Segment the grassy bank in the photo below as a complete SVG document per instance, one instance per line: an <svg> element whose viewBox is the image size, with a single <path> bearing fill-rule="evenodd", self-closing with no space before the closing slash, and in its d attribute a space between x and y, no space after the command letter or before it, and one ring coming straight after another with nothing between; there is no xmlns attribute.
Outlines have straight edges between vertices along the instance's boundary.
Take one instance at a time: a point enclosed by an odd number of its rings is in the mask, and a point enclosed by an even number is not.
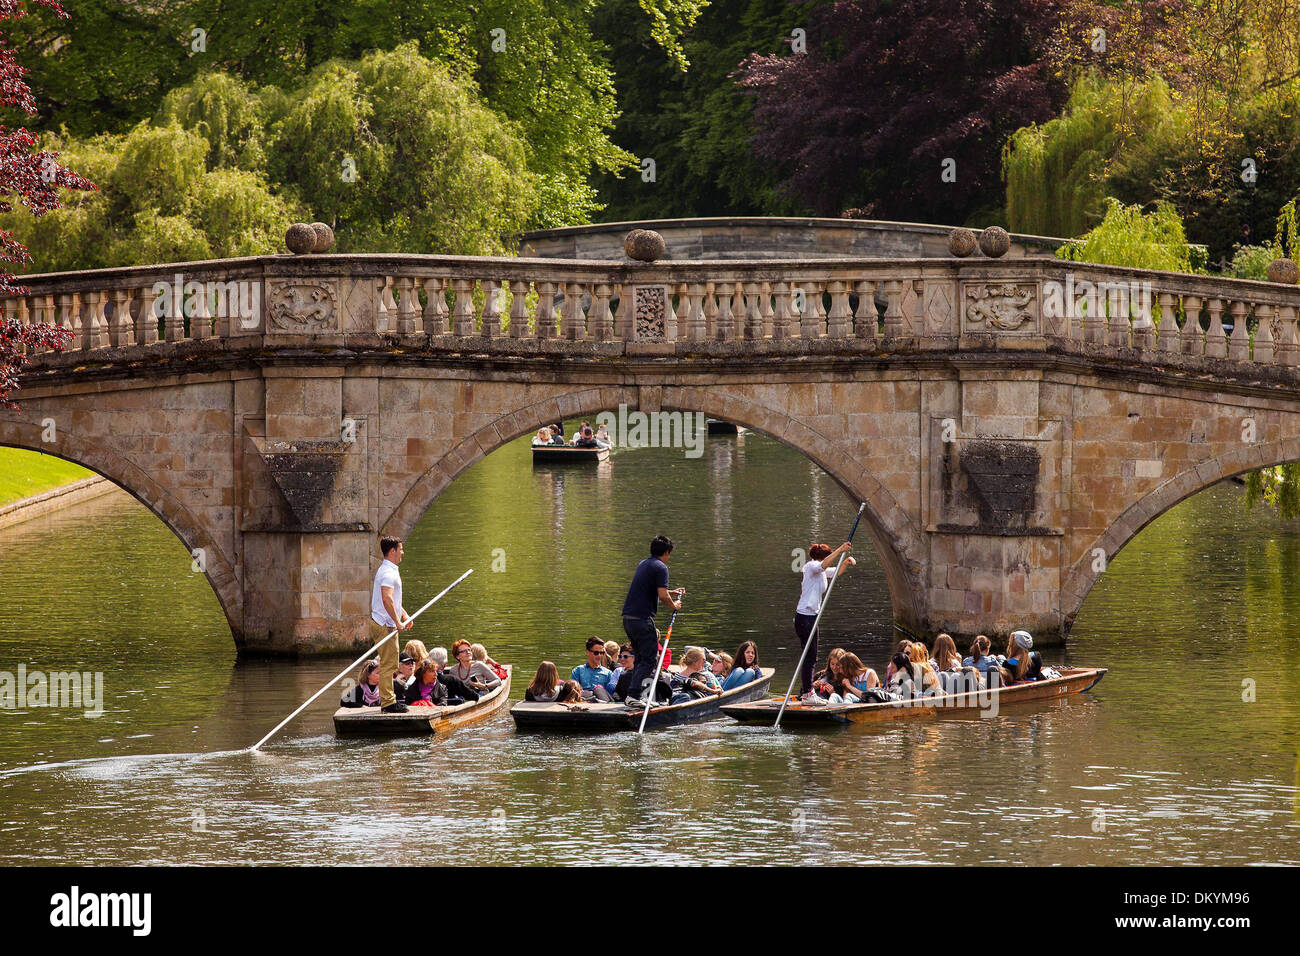
<svg viewBox="0 0 1300 956"><path fill-rule="evenodd" d="M93 473L79 466L63 460L36 452L5 447L0 449L0 507L14 501L90 477Z"/></svg>

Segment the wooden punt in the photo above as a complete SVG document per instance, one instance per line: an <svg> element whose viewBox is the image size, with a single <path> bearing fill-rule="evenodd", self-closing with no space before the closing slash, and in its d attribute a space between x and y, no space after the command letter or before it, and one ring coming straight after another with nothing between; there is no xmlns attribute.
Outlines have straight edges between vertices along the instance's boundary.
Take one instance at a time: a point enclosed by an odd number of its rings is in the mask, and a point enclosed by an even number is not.
<svg viewBox="0 0 1300 956"><path fill-rule="evenodd" d="M405 714L383 714L379 707L339 708L333 716L335 733L341 736L364 735L382 736L443 734L463 725L483 720L509 703L512 670L512 665L504 665L508 675L499 686L481 697L478 701L467 701L461 705L436 707L410 707Z"/></svg>
<svg viewBox="0 0 1300 956"><path fill-rule="evenodd" d="M997 708L1035 701L1051 700L1087 691L1098 683L1107 672L1106 668L1058 668L1062 676L1054 679L1014 684L991 691L968 692L893 702L826 705L805 705L793 700L787 705L781 726L860 723L880 723L912 719L978 715L993 706L995 697ZM728 703L721 708L724 714L743 723L773 725L780 708L781 697L755 701Z"/></svg>
<svg viewBox="0 0 1300 956"><path fill-rule="evenodd" d="M602 733L635 730L640 726L643 708L629 708L623 704L587 702L572 705L521 701L512 707L511 714L519 730L570 733ZM666 704L651 707L646 723L647 728L668 726L718 717L725 703L739 704L765 697L775 672L773 668L762 668L762 677L723 694L674 705Z"/></svg>
<svg viewBox="0 0 1300 956"><path fill-rule="evenodd" d="M608 460L610 453L610 449L604 448L580 448L571 446L549 445L532 446L532 459L535 464L541 462L546 464L601 462Z"/></svg>

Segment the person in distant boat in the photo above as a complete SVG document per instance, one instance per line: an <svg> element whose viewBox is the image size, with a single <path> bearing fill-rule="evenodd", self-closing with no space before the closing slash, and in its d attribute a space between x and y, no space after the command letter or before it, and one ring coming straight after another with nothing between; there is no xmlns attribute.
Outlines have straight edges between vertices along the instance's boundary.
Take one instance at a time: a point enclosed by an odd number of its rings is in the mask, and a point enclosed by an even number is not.
<svg viewBox="0 0 1300 956"><path fill-rule="evenodd" d="M397 672L394 676L394 691L398 699L404 700L406 690L413 675L416 662L413 656L405 651L399 655Z"/></svg>
<svg viewBox="0 0 1300 956"><path fill-rule="evenodd" d="M555 702L563 686L560 680L557 667L553 662L543 661L539 666L537 672L525 691L525 701L532 702Z"/></svg>
<svg viewBox="0 0 1300 956"><path fill-rule="evenodd" d="M820 697L829 697L834 691L834 684L840 678L839 663L846 652L843 648L834 648L829 652L826 670L814 675L814 690Z"/></svg>
<svg viewBox="0 0 1300 956"><path fill-rule="evenodd" d="M612 448L613 444L608 431L608 426L603 423L598 425L595 434L595 439L599 448L607 449Z"/></svg>
<svg viewBox="0 0 1300 956"><path fill-rule="evenodd" d="M722 686L723 691L728 691L762 677L761 668L758 661L758 655L756 643L747 639L738 648L733 660L733 664Z"/></svg>
<svg viewBox="0 0 1300 956"><path fill-rule="evenodd" d="M378 687L378 674L381 666L376 658L364 663L357 677L356 685L345 691L340 700L340 706L347 708L371 707L379 706L380 698Z"/></svg>
<svg viewBox="0 0 1300 956"><path fill-rule="evenodd" d="M544 426L539 428L531 442L532 446L543 446L552 444L552 433L548 427Z"/></svg>
<svg viewBox="0 0 1300 956"><path fill-rule="evenodd" d="M801 698L804 702L815 703L817 696L813 688L813 670L818 656L816 635L814 628L823 598L836 572L834 565L839 556L851 550L851 544L847 541L834 550L824 543L814 543L809 550L809 559L802 567L802 589L794 620L794 627L802 650L807 644L812 643L803 657L803 664L800 670ZM842 563L845 568L856 565L855 559L850 556Z"/></svg>
<svg viewBox="0 0 1300 956"><path fill-rule="evenodd" d="M1016 630L1010 636L1006 652L1006 660L1003 666L1010 681L1015 682L1038 679L1041 671L1041 656L1031 653L1034 641L1028 631Z"/></svg>
<svg viewBox="0 0 1300 956"><path fill-rule="evenodd" d="M446 687L438 681L436 664L430 660L426 660L418 666L408 687L406 699L408 706L445 706L448 702L448 695Z"/></svg>
<svg viewBox="0 0 1300 956"><path fill-rule="evenodd" d="M707 667L704 651L698 647L691 647L684 654L680 671L671 677L671 685L674 690L673 703L678 703L722 693L722 686Z"/></svg>
<svg viewBox="0 0 1300 956"><path fill-rule="evenodd" d="M473 660L471 641L460 639L453 643L451 651L456 660L456 664L448 667L450 676L465 684L479 696L500 686L502 679L485 662Z"/></svg>
<svg viewBox="0 0 1300 956"><path fill-rule="evenodd" d="M585 647L586 659L585 663L577 665L572 669L571 679L578 681L582 689L583 700L599 700L606 703L610 698L606 686L613 673L604 665L605 655L605 644L599 637L592 637L587 639Z"/></svg>
<svg viewBox="0 0 1300 956"><path fill-rule="evenodd" d="M669 574L667 564L674 546L672 540L663 535L658 535L650 542L650 557L639 562L633 575L622 610L623 626L636 658L629 698L634 700L642 697L655 670L656 661L661 653L655 616L659 603L666 604L679 611L685 588L669 591Z"/></svg>
<svg viewBox="0 0 1300 956"><path fill-rule="evenodd" d="M912 643L909 639L902 639L897 644L895 654L901 653L905 656L907 656ZM892 681L895 669L893 660L892 658L886 672L885 683L888 687Z"/></svg>
<svg viewBox="0 0 1300 956"><path fill-rule="evenodd" d="M564 446L566 444L564 439L562 426L555 424L550 426L551 436L551 444L554 445Z"/></svg>
<svg viewBox="0 0 1300 956"><path fill-rule="evenodd" d="M963 660L963 666L974 667L982 674L986 674L990 667L998 667L998 662L994 657L990 656L991 644L987 636L983 635L978 635L970 646L969 651L969 656Z"/></svg>
<svg viewBox="0 0 1300 956"><path fill-rule="evenodd" d="M604 649L604 665L612 671L619 667L618 659L620 652L620 646L617 641L610 640L605 642Z"/></svg>
<svg viewBox="0 0 1300 956"><path fill-rule="evenodd" d="M398 647L396 634L392 639L384 639L392 630L407 631L414 625L402 605L402 585L398 568L403 556L403 541L385 536L379 543L383 559L376 573L373 583L370 626L371 642L383 642L379 647L380 673L378 683L381 707L384 713L403 713L408 708L395 697L392 679L398 664Z"/></svg>
<svg viewBox="0 0 1300 956"><path fill-rule="evenodd" d="M584 424L583 428L575 438L573 446L581 448L595 449L599 447L592 430L589 426Z"/></svg>
<svg viewBox="0 0 1300 956"><path fill-rule="evenodd" d="M471 645L471 653L474 660L483 663L495 673L498 678L504 680L507 675L506 669L487 654L485 646L480 643L475 643Z"/></svg>
<svg viewBox="0 0 1300 956"><path fill-rule="evenodd" d="M403 652L411 657L415 665L421 663L431 655L423 642L417 639L412 639L403 647Z"/></svg>
<svg viewBox="0 0 1300 956"><path fill-rule="evenodd" d="M866 665L852 652L844 652L837 662L838 675L834 683L834 688L828 702L832 704L843 703L857 703L865 698L867 690L881 686L876 671Z"/></svg>
<svg viewBox="0 0 1300 956"><path fill-rule="evenodd" d="M583 698L583 693L581 685L575 680L567 680L562 686L554 702L562 704L573 704L582 702Z"/></svg>
<svg viewBox="0 0 1300 956"><path fill-rule="evenodd" d="M480 694L466 682L459 679L447 668L448 660L448 651L442 647L436 647L428 654L428 658L436 665L438 673L437 680L446 687L449 696L460 698L464 700L475 701L479 700Z"/></svg>
<svg viewBox="0 0 1300 956"><path fill-rule="evenodd" d="M940 633L935 639L934 645L931 655L931 665L937 672L960 671L964 665L951 636L946 633Z"/></svg>
<svg viewBox="0 0 1300 956"><path fill-rule="evenodd" d="M711 655L711 670L714 675L720 682L724 682L732 668L734 659L731 655L724 652L718 652Z"/></svg>
<svg viewBox="0 0 1300 956"><path fill-rule="evenodd" d="M618 666L612 673L610 682L607 686L614 701L622 701L627 697L635 662L635 657L630 643L624 643L620 648L618 659Z"/></svg>
<svg viewBox="0 0 1300 956"><path fill-rule="evenodd" d="M586 433L591 431L589 422L583 420L572 437L571 444L577 446Z"/></svg>

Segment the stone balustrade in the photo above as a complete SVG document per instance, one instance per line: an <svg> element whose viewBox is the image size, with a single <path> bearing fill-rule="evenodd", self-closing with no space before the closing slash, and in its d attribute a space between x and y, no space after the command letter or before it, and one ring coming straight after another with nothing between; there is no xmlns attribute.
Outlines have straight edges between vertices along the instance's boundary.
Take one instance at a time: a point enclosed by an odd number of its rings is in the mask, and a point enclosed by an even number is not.
<svg viewBox="0 0 1300 956"><path fill-rule="evenodd" d="M1180 364L1193 357L1229 363L1293 367L1298 363L1300 288L1270 283L1097 266L1042 259L831 259L633 262L401 255L316 255L266 257L26 276L27 295L3 301L5 313L25 323L48 322L72 330L71 361L113 360L186 343L194 350L291 345L335 346L393 344L401 347L505 352L535 350L607 355L764 354L809 351L889 354L972 348L1047 350L1104 353L1155 365ZM36 366L61 359L33 355Z"/></svg>

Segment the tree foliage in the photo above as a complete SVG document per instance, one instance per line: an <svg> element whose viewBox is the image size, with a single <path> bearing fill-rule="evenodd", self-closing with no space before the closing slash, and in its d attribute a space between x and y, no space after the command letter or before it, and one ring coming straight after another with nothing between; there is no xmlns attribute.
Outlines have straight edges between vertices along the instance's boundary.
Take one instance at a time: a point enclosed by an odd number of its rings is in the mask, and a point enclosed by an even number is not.
<svg viewBox="0 0 1300 956"><path fill-rule="evenodd" d="M826 5L808 7L807 54L749 57L740 70L744 85L756 97L754 145L760 158L781 170L784 190L819 214L834 215L851 206L881 218L951 222L1000 205L999 156L1005 137L1023 125L1048 119L1064 97L1064 85L1048 69L1047 42L1058 17L1054 0L1010 0L995 5L979 0L837 0ZM953 182L941 178L947 159L955 162Z"/></svg>
<svg viewBox="0 0 1300 956"><path fill-rule="evenodd" d="M1110 196L1106 200L1106 214L1099 224L1080 238L1068 242L1057 250L1058 257L1073 261L1186 273L1193 271L1192 250L1187 241L1182 221L1173 206L1160 201L1150 213L1144 213L1140 206L1126 206Z"/></svg>

